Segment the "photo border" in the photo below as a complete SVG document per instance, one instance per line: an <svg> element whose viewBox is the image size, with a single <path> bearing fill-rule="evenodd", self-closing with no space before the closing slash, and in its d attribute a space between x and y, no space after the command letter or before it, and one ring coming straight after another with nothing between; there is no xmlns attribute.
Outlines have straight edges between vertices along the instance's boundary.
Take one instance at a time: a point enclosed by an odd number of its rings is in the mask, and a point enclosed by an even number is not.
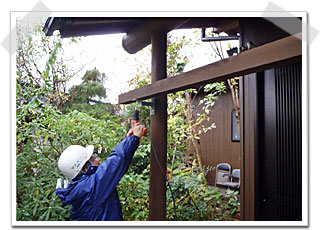
<svg viewBox="0 0 320 230"><path fill-rule="evenodd" d="M96 11L93 12L83 11L72 12L68 11L58 11L54 12L46 11L11 11L10 18L10 26L11 30L10 37L10 52L16 54L15 29L15 19L19 17L23 18L24 16L33 17L47 14L53 17L141 17L263 17L287 17L289 12L294 17L302 17L302 221L151 221L131 221L115 222L117 221L101 222L83 221L79 222L71 221L17 221L16 218L16 129L15 121L16 113L15 107L16 83L15 72L16 74L15 55L11 55L10 65L11 85L11 112L12 116L11 125L11 163L12 167L11 174L11 180L12 184L11 189L12 199L11 222L12 226L91 226L108 226L112 227L137 226L146 226L150 227L169 226L189 227L194 226L206 227L223 226L266 226L270 227L279 226L309 226L309 129L309 108L308 85L309 81L308 74L308 31L307 12L303 11L286 12L242 11L221 11L217 12L213 11L186 11L182 12L176 11Z"/></svg>

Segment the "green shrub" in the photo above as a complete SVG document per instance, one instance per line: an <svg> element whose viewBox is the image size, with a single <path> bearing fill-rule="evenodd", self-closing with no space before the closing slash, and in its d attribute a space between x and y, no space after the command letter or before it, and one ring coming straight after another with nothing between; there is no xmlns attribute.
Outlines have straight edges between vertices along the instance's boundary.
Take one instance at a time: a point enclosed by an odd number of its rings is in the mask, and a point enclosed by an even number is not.
<svg viewBox="0 0 320 230"><path fill-rule="evenodd" d="M167 195L167 200L169 204L167 210L167 216L168 220L191 221L233 220L235 216L240 210L240 203L237 199L238 192L227 190L226 195L220 193L216 188L212 190L204 183L203 178L199 173L198 168L194 166L191 168L179 168L174 170L170 184L173 192L177 214L175 220L175 214L174 205L171 193L168 188Z"/></svg>
<svg viewBox="0 0 320 230"><path fill-rule="evenodd" d="M122 204L122 208L124 220L131 221L147 221L149 213L149 172L149 166L143 172L139 174L133 173L127 173L122 179L118 186L118 190L121 204Z"/></svg>
<svg viewBox="0 0 320 230"><path fill-rule="evenodd" d="M112 149L118 145L123 137L126 131L120 123L120 118L116 116L106 115L106 120L98 120L84 113L74 111L66 115L62 115L49 105L40 101L36 101L22 106L17 109L17 145L16 168L17 194L17 220L70 220L70 210L69 206L62 208L60 200L55 193L56 180L63 177L60 173L57 167L57 162L62 151L70 145L75 144L85 146L90 144L94 145L96 149L101 149L101 154L104 159L111 153Z"/></svg>

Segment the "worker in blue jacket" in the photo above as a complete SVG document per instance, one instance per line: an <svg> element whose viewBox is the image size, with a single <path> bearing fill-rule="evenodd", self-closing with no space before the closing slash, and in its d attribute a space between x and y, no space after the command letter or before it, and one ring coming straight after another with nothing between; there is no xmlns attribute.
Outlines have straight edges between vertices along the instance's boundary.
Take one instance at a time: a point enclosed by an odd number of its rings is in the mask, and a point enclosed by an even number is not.
<svg viewBox="0 0 320 230"><path fill-rule="evenodd" d="M67 205L71 205L71 216L72 220L85 221L105 221L103 220L118 221L123 220L122 210L116 187L121 179L127 171L132 160L133 156L139 145L139 141L142 135L143 125L139 124L128 132L127 137L117 146L104 163L100 164L95 158L93 154L93 146L91 145L85 148L78 145L69 146L61 155L58 162L58 166L61 171L71 182L66 188L56 188L56 194L61 198L63 206Z"/></svg>

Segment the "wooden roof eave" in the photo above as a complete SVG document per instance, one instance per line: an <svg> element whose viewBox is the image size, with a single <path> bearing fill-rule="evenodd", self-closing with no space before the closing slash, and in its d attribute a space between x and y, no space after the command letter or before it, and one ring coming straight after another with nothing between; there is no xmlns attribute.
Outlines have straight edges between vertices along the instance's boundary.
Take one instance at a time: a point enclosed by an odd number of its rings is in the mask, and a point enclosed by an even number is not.
<svg viewBox="0 0 320 230"><path fill-rule="evenodd" d="M167 33L168 32L172 30L181 26L189 21L191 19L180 18L182 19L169 20L171 19L163 20L149 20L143 23L142 23L135 27L125 35L124 36L122 40L122 45L123 47L128 53L133 54L139 51L151 43L151 37L152 31L162 31Z"/></svg>
<svg viewBox="0 0 320 230"><path fill-rule="evenodd" d="M175 76L169 78L163 79L148 85L126 93L119 95L119 104L126 104L141 100L148 99L158 95L171 93L205 84L212 82L222 81L233 77L246 75L252 73L259 72L282 65L296 63L302 60L302 46L301 33L291 36L263 45L228 58Z"/></svg>
<svg viewBox="0 0 320 230"><path fill-rule="evenodd" d="M55 30L59 30L62 38L96 35L122 33L127 33L124 36L122 41L123 47L127 52L132 54L137 52L151 43L151 32L157 30L167 32L176 29L199 28L213 27L216 32L229 32L233 35L238 32L239 24L239 18L208 18L202 17L198 18L182 17L175 17L147 18L143 17L131 18L116 17L112 18L78 17L49 17L46 22L43 30L47 36L51 36Z"/></svg>

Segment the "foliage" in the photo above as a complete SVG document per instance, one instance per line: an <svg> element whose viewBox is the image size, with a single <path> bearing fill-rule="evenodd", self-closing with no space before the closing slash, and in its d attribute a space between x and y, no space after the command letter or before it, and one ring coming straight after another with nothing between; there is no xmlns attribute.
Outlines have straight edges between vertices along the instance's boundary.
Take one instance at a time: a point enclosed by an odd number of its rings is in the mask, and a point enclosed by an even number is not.
<svg viewBox="0 0 320 230"><path fill-rule="evenodd" d="M69 214L65 212L69 209L61 208L61 204L55 194L55 185L57 178L62 177L57 168L57 162L61 152L70 145L76 144L84 146L91 144L97 149L101 149L101 156L104 160L124 136L126 130L123 127L119 122L120 118L109 114L108 120L98 120L84 113L76 111L63 115L55 111L48 105L42 110L38 109L37 118L32 120L32 123L19 129L18 138L20 133L24 138L19 139L17 143L24 143L17 153L17 220L62 220L68 218ZM29 128L37 126L41 127L30 132ZM28 113L22 110L22 114ZM19 115L18 120L23 117Z"/></svg>
<svg viewBox="0 0 320 230"><path fill-rule="evenodd" d="M17 32L18 42L16 59L17 91L17 105L22 105L35 98L48 102L60 108L67 99L66 90L66 82L73 77L78 70L74 70L67 68L67 62L63 53L62 42L61 38L57 33L48 38L42 31L40 25L36 25L33 29L33 33L29 35L23 25L22 21L17 20ZM76 41L78 39L74 39L69 42Z"/></svg>
<svg viewBox="0 0 320 230"><path fill-rule="evenodd" d="M179 38L170 33L168 34L167 45L168 49L167 54L167 77L171 77L177 74L178 73L183 72L184 68L189 62L188 57L182 53L184 48L190 44L191 40L186 38L184 35L182 38Z"/></svg>
<svg viewBox="0 0 320 230"><path fill-rule="evenodd" d="M192 130L199 129L194 134L195 139L200 139L199 135L203 133L205 133L209 130L216 127L214 122L210 124L212 125L204 125L203 122L206 121L210 122L210 114L211 110L215 104L219 97L222 93L226 93L226 87L224 83L225 82L217 82L209 84L208 84L204 86L204 92L207 94L200 100L199 105L200 107L202 104L202 109L203 113L202 114L198 113L197 115L197 119L193 123L191 127ZM197 93L197 90L193 92ZM198 128L201 127L201 129Z"/></svg>
<svg viewBox="0 0 320 230"><path fill-rule="evenodd" d="M177 207L177 220L186 221L217 220L234 220L235 216L240 210L240 203L237 196L238 192L237 191L227 190L226 195L221 194L216 188L213 190L208 188L203 182L202 176L198 172L197 167L194 163L192 167L184 167L178 168L173 171L173 176L170 182L175 199L175 204ZM168 220L175 220L174 215L173 201L171 195L167 191L167 199L169 204L168 211ZM215 204L212 208L210 202ZM211 170L210 168L206 173Z"/></svg>
<svg viewBox="0 0 320 230"><path fill-rule="evenodd" d="M129 173L138 174L140 174L147 171L144 170L148 169L148 168L150 164L150 155L151 149L150 140L147 138L144 138L140 139L140 144L132 160L132 161L131 165L129 169Z"/></svg>
<svg viewBox="0 0 320 230"><path fill-rule="evenodd" d="M52 166L52 158L54 158L54 152L42 152L41 148L48 139L50 132L47 132L50 125L49 120L57 118L60 113L50 104L46 103L47 100L57 107L64 98L60 91L63 86L57 79L61 79L66 76L65 72L60 72L59 68L63 66L62 61L57 69L57 55L62 51L60 38L55 36L50 39L45 37L42 33L40 26L36 27L31 37L24 37L24 32L19 20L17 24L18 38L18 43L16 59L17 76L16 93L16 115L17 149L16 167L17 193L17 220L48 220L51 216L58 220L63 220L65 216L68 216L68 210L61 208L56 201L54 193L55 189L55 177L56 171L51 169L57 165ZM40 69L39 61L46 60L44 69Z"/></svg>
<svg viewBox="0 0 320 230"><path fill-rule="evenodd" d="M168 121L167 125L168 129L168 155L170 156L169 161L171 165L171 168L175 168L180 166L183 165L190 165L192 162L192 158L188 157L186 153L188 152L186 142L186 131L185 133L186 123L185 118L182 113L176 112L178 111L172 112L174 108L170 107L168 109L169 116L168 114Z"/></svg>
<svg viewBox="0 0 320 230"><path fill-rule="evenodd" d="M100 149L103 157L111 153L112 149L116 147L121 139L124 138L126 131L120 122L121 118L117 116L113 115L107 115L107 119L105 120L96 119L90 116L85 113L79 112L76 110L66 115L62 115L56 123L51 130L58 137L51 141L51 145L57 152L61 152L70 145L80 145L85 146L90 144L95 146L95 148Z"/></svg>
<svg viewBox="0 0 320 230"><path fill-rule="evenodd" d="M85 75L82 78L82 84L71 87L70 92L70 99L71 103L89 103L91 98L92 99L95 97L99 97L99 99L104 98L106 98L106 90L104 86L103 85L106 79L106 77L104 73L100 73L99 70L95 69L90 71L86 71Z"/></svg>
<svg viewBox="0 0 320 230"><path fill-rule="evenodd" d="M95 118L100 119L108 119L105 117L109 115L107 114L115 114L115 108L112 104L106 103L86 104L88 103L76 103L72 105L72 109L70 108L65 108L63 109L63 113L65 113L70 112L75 110L86 113L87 114Z"/></svg>
<svg viewBox="0 0 320 230"><path fill-rule="evenodd" d="M173 195L175 199L175 204L178 208L177 209L177 216L178 220L204 220L204 217L207 221L210 214L211 210L208 203L205 199L213 192L208 190L203 183L203 178L195 171L191 168L187 167L181 167L173 171L173 176L170 182L173 191ZM169 205L169 220L174 220L173 206L173 202L171 194L167 194L167 198Z"/></svg>
<svg viewBox="0 0 320 230"><path fill-rule="evenodd" d="M61 113L60 109L67 99L65 92L65 83L71 76L61 56L63 50L60 36L46 37L41 31L37 26L31 37L25 39L20 33L24 33L18 24L19 43L16 62L17 66L16 103L16 189L16 206L17 220L70 220L70 206L61 207L61 203L55 193L56 179L62 176L57 168L57 161L62 151L71 144L87 145L92 143L96 149L101 149L102 161L106 158L111 151L120 141L124 136L126 129L122 124L123 120L118 116L107 114L100 120L78 111L72 111L66 114ZM41 61L44 61L45 68L41 70ZM91 80L91 75L87 80Z"/></svg>
<svg viewBox="0 0 320 230"><path fill-rule="evenodd" d="M61 208L59 203L55 194L55 184L58 173L56 169L58 154L47 146L48 138L53 135L49 128L59 117L59 113L48 104L38 101L21 106L17 112L17 146L16 169L17 193L17 220L65 220L69 215L68 209ZM32 117L28 116L32 113Z"/></svg>
<svg viewBox="0 0 320 230"><path fill-rule="evenodd" d="M222 210L222 212L218 212L221 214L219 215L217 215L217 220L232 220L235 218L239 218L240 210L240 200L239 191L236 191L228 189L226 192L226 194L223 198L222 201L224 201L220 206L220 210Z"/></svg>
<svg viewBox="0 0 320 230"><path fill-rule="evenodd" d="M124 219L129 221L148 220L149 210L149 196L148 198L149 190L149 166L140 173L127 173L122 179L118 186L118 190L121 204L122 204L122 208Z"/></svg>
<svg viewBox="0 0 320 230"><path fill-rule="evenodd" d="M64 106L63 111L68 112L74 110L85 112L94 117L97 118L103 119L106 113L114 113L114 108L112 104L100 101L107 98L106 89L104 85L107 78L106 75L95 68L95 69L86 71L86 72L82 78L82 81L80 85L76 85L72 86L69 90L69 98Z"/></svg>
<svg viewBox="0 0 320 230"><path fill-rule="evenodd" d="M51 159L55 156L47 152L45 153L40 153L32 149L33 145L29 141L27 145L24 149L17 157L17 164L16 168L17 172L16 176L17 182L17 198L16 202L17 220L27 221L31 220L35 221L40 220L69 220L70 216L70 212L69 207L65 208L62 208L58 198L55 193L55 187L56 179L59 175L56 169L56 161Z"/></svg>

